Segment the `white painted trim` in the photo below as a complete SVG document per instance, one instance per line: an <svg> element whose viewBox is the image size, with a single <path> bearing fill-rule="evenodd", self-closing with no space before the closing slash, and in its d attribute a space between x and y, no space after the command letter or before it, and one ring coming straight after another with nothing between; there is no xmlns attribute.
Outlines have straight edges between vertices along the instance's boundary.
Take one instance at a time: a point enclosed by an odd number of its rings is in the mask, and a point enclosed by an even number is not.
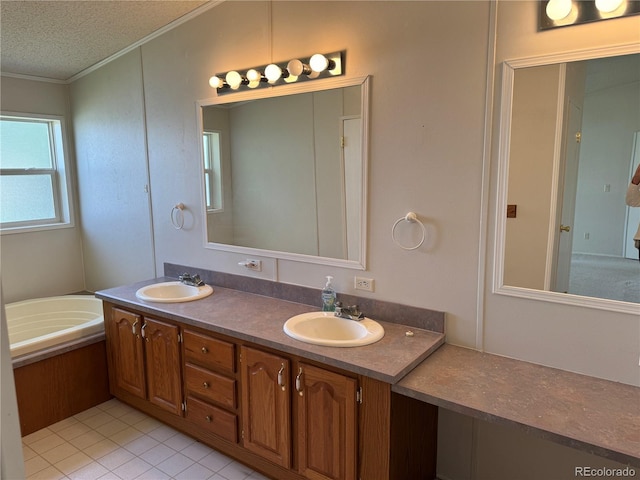
<svg viewBox="0 0 640 480"><path fill-rule="evenodd" d="M476 329L475 348L480 351L484 351L484 309L486 282L488 225L491 177L490 173L491 165L491 147L492 143L495 77L495 68L497 37L497 2L490 2L488 43L486 68L487 68L486 80L485 103L482 173L482 183L480 203L480 216L478 250L478 264L476 302Z"/></svg>
<svg viewBox="0 0 640 480"><path fill-rule="evenodd" d="M510 296L623 313L638 314L639 305L635 303L556 292L509 286L504 285L504 256L506 221L506 215L509 148L513 83L515 69L591 59L640 53L640 44L632 43L597 49L581 50L552 55L532 57L505 61L502 66L502 81L500 119L500 135L498 143L498 168L495 213L496 217L493 274L493 293Z"/></svg>
<svg viewBox="0 0 640 480"><path fill-rule="evenodd" d="M277 88L272 88L234 93L196 101L196 123L199 133L203 131L202 107L258 99L275 97L359 85L361 86L362 149L362 155L364 159L362 176L364 180L361 199L364 212L361 216L361 252L359 261L348 260L302 254L277 251L209 242L206 219L202 230L204 247L208 249L272 258L276 260L287 260L362 270L366 270L367 252L367 225L368 213L366 209L368 197L369 145L370 85L371 76L348 78L343 77L335 78L330 78L297 84L282 85ZM204 184L201 180L201 199L204 206ZM200 159L202 157L203 142L199 142Z"/></svg>

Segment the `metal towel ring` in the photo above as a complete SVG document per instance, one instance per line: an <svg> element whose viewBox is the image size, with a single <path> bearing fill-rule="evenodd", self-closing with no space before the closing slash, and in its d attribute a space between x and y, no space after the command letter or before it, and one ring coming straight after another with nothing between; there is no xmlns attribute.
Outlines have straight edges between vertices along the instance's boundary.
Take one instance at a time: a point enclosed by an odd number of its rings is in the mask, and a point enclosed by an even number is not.
<svg viewBox="0 0 640 480"><path fill-rule="evenodd" d="M423 223L419 220L414 212L408 212L405 216L398 219L393 225L391 233L392 238L395 244L401 248L405 250L414 250L420 247L424 243L426 236L426 229ZM417 245L410 247L404 246L400 244L396 237L396 228L402 221L406 221L410 223L416 223L421 226L422 234L421 239Z"/></svg>
<svg viewBox="0 0 640 480"><path fill-rule="evenodd" d="M182 203L177 203L172 209L170 215L171 222L176 230L181 230L184 225L184 215L183 211L186 206Z"/></svg>

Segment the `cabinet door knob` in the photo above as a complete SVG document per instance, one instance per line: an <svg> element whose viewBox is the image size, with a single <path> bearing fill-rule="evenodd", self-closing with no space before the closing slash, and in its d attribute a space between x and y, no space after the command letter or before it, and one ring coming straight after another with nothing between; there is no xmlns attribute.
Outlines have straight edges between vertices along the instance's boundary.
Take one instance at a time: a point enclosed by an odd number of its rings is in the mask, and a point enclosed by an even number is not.
<svg viewBox="0 0 640 480"><path fill-rule="evenodd" d="M302 379L303 370L300 366L298 375L296 376L295 383L295 387L300 396L303 396L303 392Z"/></svg>
<svg viewBox="0 0 640 480"><path fill-rule="evenodd" d="M285 367L283 362L281 366L280 370L278 371L277 380L279 386L281 387L282 391L285 391L285 386L284 373Z"/></svg>
<svg viewBox="0 0 640 480"><path fill-rule="evenodd" d="M205 420L209 423L211 423L212 419L213 418L209 415L207 415L206 417L205 415Z"/></svg>
<svg viewBox="0 0 640 480"><path fill-rule="evenodd" d="M206 346L204 346L201 348L201 352L204 354L208 353L208 350Z"/></svg>
<svg viewBox="0 0 640 480"><path fill-rule="evenodd" d="M208 386L210 386L208 382L204 381L206 382L203 382L203 387L206 389L210 387Z"/></svg>

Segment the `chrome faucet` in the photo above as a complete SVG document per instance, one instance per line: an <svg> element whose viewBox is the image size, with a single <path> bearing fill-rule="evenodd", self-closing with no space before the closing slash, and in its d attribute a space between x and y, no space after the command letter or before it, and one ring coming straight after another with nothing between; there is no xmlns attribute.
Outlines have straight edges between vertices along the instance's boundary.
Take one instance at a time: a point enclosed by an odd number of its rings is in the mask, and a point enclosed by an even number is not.
<svg viewBox="0 0 640 480"><path fill-rule="evenodd" d="M359 321L365 318L365 316L360 310L358 305L348 306L347 307L343 306L341 302L336 302L335 307L335 311L334 316L342 318L357 321Z"/></svg>
<svg viewBox="0 0 640 480"><path fill-rule="evenodd" d="M201 279L199 275L198 274L192 275L188 273L184 273L184 274L178 277L180 282L186 285L195 286L204 286L205 284Z"/></svg>

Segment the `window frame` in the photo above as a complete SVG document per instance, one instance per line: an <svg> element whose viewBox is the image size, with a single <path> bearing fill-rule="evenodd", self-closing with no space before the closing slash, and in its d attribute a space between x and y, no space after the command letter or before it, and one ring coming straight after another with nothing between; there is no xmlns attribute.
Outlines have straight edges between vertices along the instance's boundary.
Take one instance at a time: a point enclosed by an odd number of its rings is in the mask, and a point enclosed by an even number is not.
<svg viewBox="0 0 640 480"><path fill-rule="evenodd" d="M2 168L0 162L0 176L25 175L48 175L51 181L54 212L53 218L0 223L0 235L20 233L73 227L75 225L74 216L71 169L67 138L65 117L61 115L39 114L16 112L0 111L0 119L29 122L39 122L46 123L48 127L52 168Z"/></svg>
<svg viewBox="0 0 640 480"><path fill-rule="evenodd" d="M222 132L218 130L204 130L202 134L203 162L203 175L205 208L208 213L218 213L224 211L224 189L222 179ZM205 138L215 135L217 135L218 153L214 155L212 143L210 139L205 143ZM206 168L206 159L208 155L210 168ZM216 195L218 198L217 205L215 199ZM207 144L209 148L206 148Z"/></svg>

